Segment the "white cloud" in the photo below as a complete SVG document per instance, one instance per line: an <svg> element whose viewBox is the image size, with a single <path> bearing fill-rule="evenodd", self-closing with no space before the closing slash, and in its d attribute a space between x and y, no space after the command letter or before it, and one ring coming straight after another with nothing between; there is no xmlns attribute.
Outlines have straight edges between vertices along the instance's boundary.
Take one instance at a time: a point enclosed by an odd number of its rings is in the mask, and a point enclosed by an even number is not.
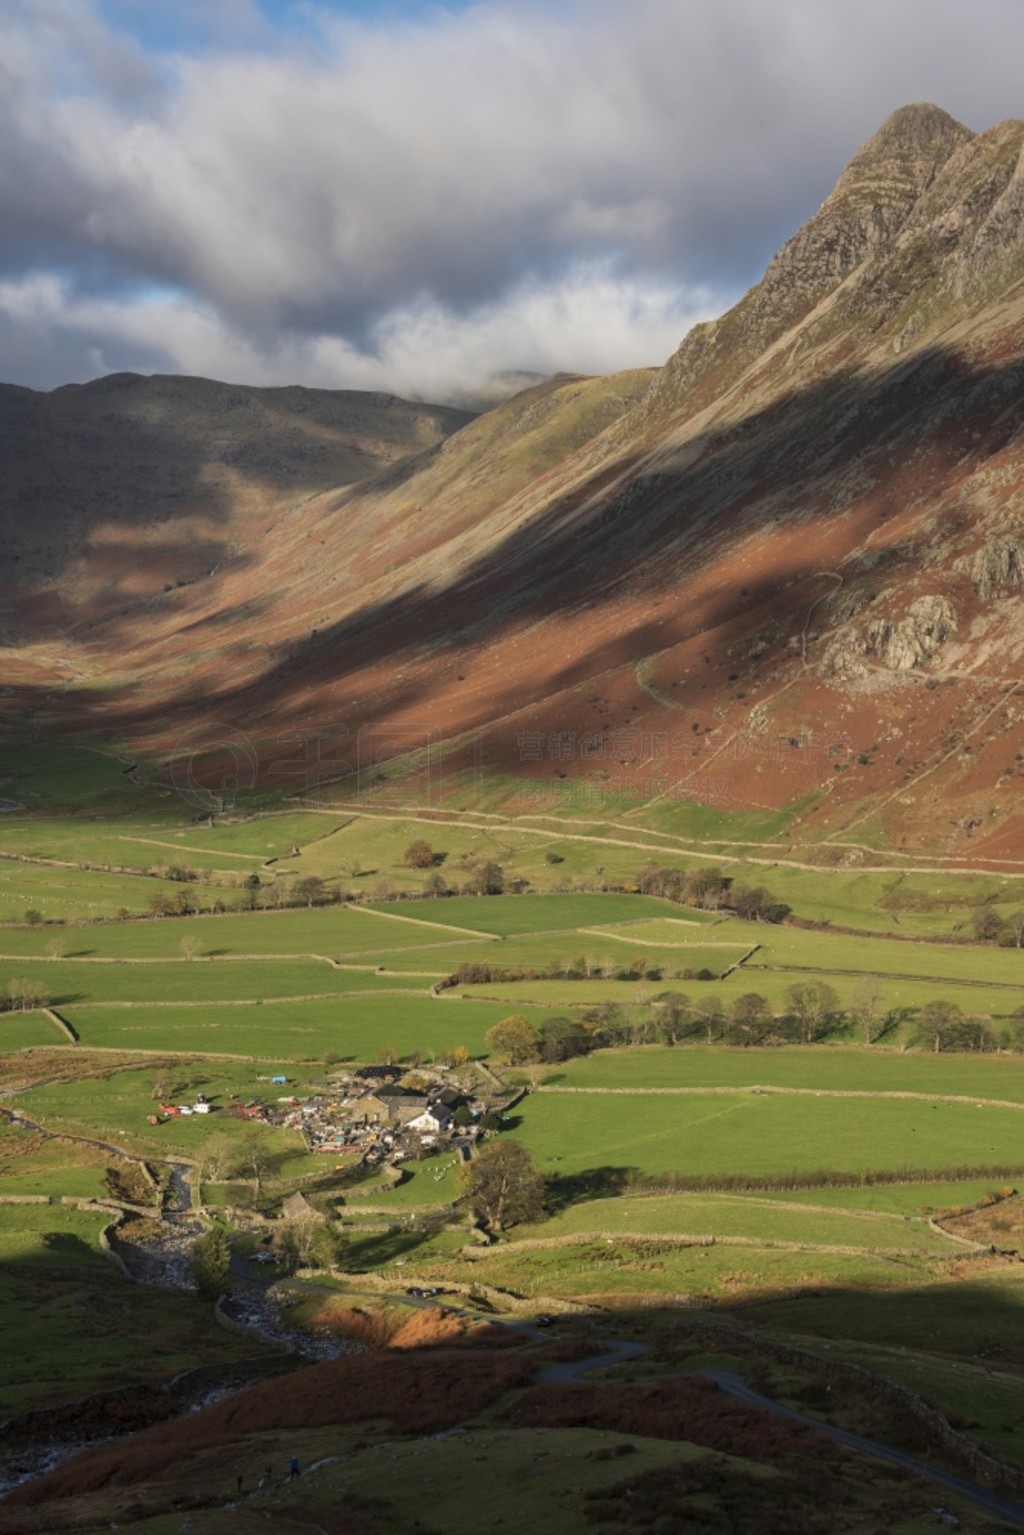
<svg viewBox="0 0 1024 1535"><path fill-rule="evenodd" d="M0 0L0 271L17 281L48 270L65 274L63 318L53 318L32 377L57 383L53 368L87 365L75 338L95 327L89 345L118 360L218 356L258 371L272 362L377 373L390 360L395 388L426 371L428 332L446 356L470 358L492 344L498 369L520 352L549 357L556 339L571 351L551 366L593 367L610 357L662 356L678 342L685 316L753 279L776 246L817 205L852 152L892 108L910 99L935 99L976 128L1022 109L1018 62L1024 26L1019 0L977 0L967 29L960 0L869 0L825 6L818 0L572 0L552 11L526 0L485 0L467 10L364 25L324 15L321 45L282 38L274 53L249 0L211 2L210 16L245 20L234 52L222 27L213 48L157 58L102 24L88 0ZM160 304L116 297L142 284L164 285L185 296L167 303L180 322L162 324ZM23 367L24 317L0 350L0 377Z"/></svg>
<svg viewBox="0 0 1024 1535"><path fill-rule="evenodd" d="M259 384L298 380L315 387L375 389L440 400L474 395L500 371L601 373L661 362L685 330L721 307L710 295L695 291L683 297L675 286L657 286L617 274L607 261L576 265L556 282L525 281L501 299L460 314L428 298L389 312L376 323L363 348L334 334L275 334L261 340L225 319L215 307L184 294L158 293L132 299L82 297L64 280L49 274L0 283L0 331L6 350L25 359L26 382L44 385L28 358L39 358L45 375L58 357L65 361L64 381L76 381L123 369L194 374Z"/></svg>

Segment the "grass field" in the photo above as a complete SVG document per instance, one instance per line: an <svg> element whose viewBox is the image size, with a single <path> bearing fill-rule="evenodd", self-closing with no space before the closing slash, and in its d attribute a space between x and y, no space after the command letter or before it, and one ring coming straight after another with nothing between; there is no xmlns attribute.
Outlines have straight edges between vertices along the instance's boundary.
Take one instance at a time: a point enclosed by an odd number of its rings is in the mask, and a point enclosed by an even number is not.
<svg viewBox="0 0 1024 1535"><path fill-rule="evenodd" d="M157 1076L164 1082L170 1101L190 1103L201 1086L216 1109L226 1106L232 1091L245 1100L259 1095L270 1098L284 1091L259 1080L259 1073L247 1066L203 1065L183 1068L180 1072L146 1070L122 1071L108 1077L41 1086L18 1096L18 1110L54 1131L87 1136L130 1151L142 1150L146 1154L197 1157L213 1136L238 1144L253 1136L261 1140L272 1155L271 1177L297 1176L314 1171L325 1171L323 1160L310 1156L298 1131L228 1118L219 1113L173 1119L155 1128L146 1122L154 1110L153 1085ZM277 1067L295 1083L294 1071L278 1062Z"/></svg>
<svg viewBox="0 0 1024 1535"><path fill-rule="evenodd" d="M630 1234L660 1236L712 1235L718 1238L736 1237L769 1244L773 1242L868 1249L910 1250L947 1256L956 1251L955 1244L935 1234L924 1222L887 1214L852 1214L844 1211L815 1208L816 1193L804 1191L804 1202L799 1209L753 1197L680 1194L591 1200L579 1203L535 1227L516 1231L516 1238Z"/></svg>
<svg viewBox="0 0 1024 1535"><path fill-rule="evenodd" d="M108 1161L103 1154L88 1148L43 1138L23 1129L0 1125L0 1195L40 1195L103 1199L109 1192L105 1178Z"/></svg>
<svg viewBox="0 0 1024 1535"><path fill-rule="evenodd" d="M20 923L26 910L37 910L45 920L63 920L113 918L122 908L134 913L146 913L152 896L161 895L173 899L181 893L183 885L169 880L77 868L56 868L4 859L0 861L0 921ZM211 891L201 884L187 886L193 898L208 904L224 891Z"/></svg>
<svg viewBox="0 0 1024 1535"><path fill-rule="evenodd" d="M260 1345L210 1326L209 1307L185 1295L152 1291L124 1280L97 1248L98 1233L110 1216L57 1206L0 1206L0 1316L8 1342L0 1386L0 1416L136 1382L154 1384L203 1362L228 1362L262 1353Z"/></svg>
<svg viewBox="0 0 1024 1535"><path fill-rule="evenodd" d="M443 1226L457 1190L452 1153L410 1164L394 1191L345 1190L340 1214L351 1222L348 1261L405 1283L412 1274L505 1285L528 1294L594 1298L624 1307L681 1295L729 1306L768 1326L851 1348L894 1348L906 1315L893 1298L914 1296L922 1318L909 1344L926 1352L905 1366L922 1378L968 1295L986 1298L1024 1364L1024 1292L1010 1270L1001 1288L923 1217L975 1201L1015 1175L940 1179L944 1170L1024 1167L1024 1115L1024 1081L1024 1057L904 1052L912 1020L873 1049L823 1046L748 1051L699 1045L608 1050L534 1072L543 1086L512 1109L509 1134L525 1142L552 1183L550 1216L467 1263L463 1214ZM251 1137L254 1125L217 1114L148 1126L158 1077L172 1102L188 1102L200 1086L220 1109L231 1099L309 1091L327 1055L344 1062L442 1058L458 1046L484 1057L486 1029L518 1007L534 1016L605 1001L640 1010L665 989L729 1003L754 990L782 1012L790 986L816 972L850 1002L867 977L879 977L885 1008L913 1008L940 996L974 1015L1006 1017L1024 1004L1024 952L967 945L920 943L748 923L638 895L558 892L488 898L465 897L41 927L0 926L0 992L20 977L42 984L83 1041L60 1055L84 1074L19 1093L12 1104L45 1125L153 1156L198 1158ZM411 890L426 877L403 863L404 848L421 836L443 855L442 876L457 884L482 857L529 876L536 892L586 876L631 878L645 862L692 864L685 846L669 855L592 839L766 838L783 834L786 819L665 806L643 831L640 815L571 826L530 816L518 828L468 819L460 827L370 813L296 811L199 826L146 790L136 811L71 817L58 808L81 770L87 806L107 812L126 800L121 764L73 750L68 765L39 762L41 799L28 814L0 820L0 852L147 868L181 863L222 880L190 891L235 900L238 880L258 866L264 891L312 872L369 894L382 874ZM47 1326L63 1348L80 1313L88 1320L78 1382L138 1378L151 1327L157 1375L202 1353L208 1316L177 1296L160 1331L146 1308L165 1298L138 1295L117 1341L109 1270L95 1251L95 1223L55 1205L16 1219L0 1205L0 1315L15 1329L32 1302L24 1275L46 1277L26 1334L43 1349ZM1010 881L895 875L847 868L818 873L740 863L723 839L718 856L736 878L764 884L802 913L877 931L941 933L965 922L973 901L994 893L1007 911L1019 893ZM0 860L0 917L36 906L46 917L142 910L157 890L180 894L177 882ZM0 1193L103 1194L108 1155L0 1128ZM913 1171L933 1174L927 1181L755 1192L639 1195L625 1174L744 1177ZM641 957L662 981L517 981L427 995L431 982L470 962L523 970L633 966ZM290 1179L330 1171L291 1130L261 1127L274 1201ZM0 1015L0 1048L66 1044L41 1013ZM88 1048L156 1052L161 1058L135 1071ZM723 971L756 945L752 959L723 981L683 980L681 969ZM206 1182L212 1201L246 1199L240 1185ZM955 1405L972 1394L944 1378L934 1378ZM688 1248L670 1239L713 1235L718 1246ZM566 1241L553 1249L516 1246L528 1237ZM10 1400L25 1400L32 1382L18 1374ZM284 1090L259 1080L278 1069L290 1079ZM857 1298L847 1331L840 1296ZM85 1076L108 1058L110 1076ZM4 791L19 799L28 775ZM55 1370L39 1386L57 1390Z"/></svg>
<svg viewBox="0 0 1024 1535"><path fill-rule="evenodd" d="M590 1095L553 1092L532 1095L521 1105L521 1137L548 1171L569 1174L600 1168L634 1168L646 1173L722 1174L740 1172L761 1176L811 1172L824 1168L841 1171L1010 1166L1024 1168L1024 1122L1020 1110L915 1100L822 1098L761 1095L751 1093L669 1096L632 1094Z"/></svg>
<svg viewBox="0 0 1024 1535"><path fill-rule="evenodd" d="M619 994L620 999L640 1003L648 1001L651 994L667 989L679 992L694 1002L712 995L728 1008L740 997L751 992L765 998L774 1014L783 1014L787 1011L789 987L810 977L789 971L751 970L744 965L719 981L703 982L665 977L658 983L621 983L634 989ZM961 987L947 981L907 981L889 978L880 982L879 997L885 1011L917 1010L934 1000L955 1001L966 1015L984 1018L1006 1018L1015 1015L1021 1004L1021 993L1015 988ZM466 996L500 998L519 1005L529 1000L540 1006L572 1004L590 1006L612 999L607 981L590 980L577 982L496 982L459 989ZM829 983L843 1008L856 1003L862 983L862 977L824 972L813 978ZM907 1043L906 1031L901 1031L884 1043Z"/></svg>
<svg viewBox="0 0 1024 1535"><path fill-rule="evenodd" d="M495 1247L474 1260L471 1275L481 1282L528 1294L579 1299L626 1308L634 1304L646 1305L656 1298L684 1296L716 1302L823 1287L848 1286L853 1289L930 1283L929 1260L861 1253L856 1255L753 1247L711 1246L689 1247L628 1238L595 1240L582 1237L577 1245L542 1248ZM458 1264L444 1258L421 1263L416 1259L416 1272L434 1282L464 1276Z"/></svg>
<svg viewBox="0 0 1024 1535"><path fill-rule="evenodd" d="M67 1037L54 1023L51 1019L38 1012L8 1013L0 1015L0 1051L12 1051L35 1046L52 1046L70 1043Z"/></svg>
<svg viewBox="0 0 1024 1535"><path fill-rule="evenodd" d="M393 949L447 947L457 940L461 929L453 933L419 918L428 903L407 903L402 921L386 918L360 907L300 908L241 914L204 915L90 924L62 929L0 927L0 954L46 955L51 944L58 941L70 958L75 955L113 958L179 958L183 939L194 941L199 955L319 954L336 958L351 955L368 961ZM466 933L465 940L493 942L493 938Z"/></svg>
<svg viewBox="0 0 1024 1535"><path fill-rule="evenodd" d="M528 933L543 933L652 918L664 918L680 910L662 899L633 895L555 894L547 896L454 897L438 901L371 903L371 910L458 926L503 937Z"/></svg>
<svg viewBox="0 0 1024 1535"><path fill-rule="evenodd" d="M615 1088L698 1087L750 1088L757 1085L835 1091L940 1093L1024 1102L1024 1057L995 1057L980 1055L937 1056L927 1052L898 1052L864 1048L853 1049L818 1046L748 1051L711 1046L688 1049L652 1046L636 1049L602 1051L555 1066L543 1080L562 1086Z"/></svg>
<svg viewBox="0 0 1024 1535"><path fill-rule="evenodd" d="M658 918L617 924L613 926L603 925L584 930L590 935L616 942L627 943L641 951L648 946L689 948L699 941L699 935L694 932L695 927L706 926L714 920L710 914L694 912L693 917L679 918ZM728 944L731 936L726 928L719 936L722 942ZM735 944L742 953L749 945Z"/></svg>
<svg viewBox="0 0 1024 1535"><path fill-rule="evenodd" d="M405 996L340 996L331 1000L288 1003L242 1004L235 1006L168 1005L148 1013L145 1008L64 1007L62 1012L87 1045L141 1050L253 1055L263 1058L321 1059L328 1053L356 1061L378 1061L387 1046L406 1057L416 1053L426 1060L464 1044L472 1056L485 1053L484 1031L508 1013L500 1004L482 1002L436 1001L416 994Z"/></svg>
<svg viewBox="0 0 1024 1535"><path fill-rule="evenodd" d="M41 988L54 1007L83 1003L132 1002L142 1005L167 1002L225 1002L390 989L426 989L429 982L405 975L384 977L371 970L340 970L325 962L257 959L247 962L226 960L161 963L83 963L72 960L22 960L0 961L0 989L16 978L26 977Z"/></svg>
<svg viewBox="0 0 1024 1535"><path fill-rule="evenodd" d="M145 871L176 865L199 872L216 870L242 877L256 869L277 851L291 847L286 828L280 831L280 840L272 833L273 821L256 822L261 831L248 839L257 846L244 849L243 826L181 826L179 818L164 821L124 817L98 819L70 818L20 818L8 816L0 820L0 853L59 860L77 864Z"/></svg>

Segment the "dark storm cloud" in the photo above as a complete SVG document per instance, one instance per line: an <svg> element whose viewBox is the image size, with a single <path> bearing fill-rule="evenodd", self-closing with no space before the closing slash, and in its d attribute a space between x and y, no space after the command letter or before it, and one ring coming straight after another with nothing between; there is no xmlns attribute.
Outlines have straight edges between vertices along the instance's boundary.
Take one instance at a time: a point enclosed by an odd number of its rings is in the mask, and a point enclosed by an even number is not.
<svg viewBox="0 0 1024 1535"><path fill-rule="evenodd" d="M333 383L442 390L478 368L610 367L662 359L688 324L754 281L775 247L819 203L854 150L895 106L932 98L975 128L1024 111L1018 61L1024 26L1018 0L977 0L968 29L960 0L837 0L587 0L543 10L528 3L484 4L460 13L367 27L324 13L317 47L247 27L235 52L227 43L182 55L157 54L104 25L83 0L0 0L0 269L8 332L0 372L9 378L27 328L41 340L33 382L103 370L112 358L165 356L180 369ZM253 7L231 0L208 11L252 20Z"/></svg>

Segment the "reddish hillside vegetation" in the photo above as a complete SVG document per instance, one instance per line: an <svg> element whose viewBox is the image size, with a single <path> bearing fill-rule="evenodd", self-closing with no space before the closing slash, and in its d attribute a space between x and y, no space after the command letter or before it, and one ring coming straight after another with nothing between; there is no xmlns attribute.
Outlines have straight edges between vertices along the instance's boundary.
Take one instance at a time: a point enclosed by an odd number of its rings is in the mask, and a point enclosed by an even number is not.
<svg viewBox="0 0 1024 1535"><path fill-rule="evenodd" d="M734 809L794 807L800 837L875 838L979 863L1024 861L1024 697L1022 693L1024 525L1024 124L1012 121L975 135L933 106L899 110L854 158L823 207L772 261L762 282L727 315L692 332L664 368L605 379L556 378L463 425L435 417L413 453L328 482L294 466L336 429L320 417L288 454L268 441L262 458L249 431L238 467L231 458L232 414L221 413L216 447L200 444L178 503L142 540L131 516L95 511L86 537L51 526L7 633L8 711L45 729L101 728L159 753L193 725L235 725L258 741L321 732L351 743L366 726L385 731L397 750L431 739L466 743L447 759L560 786L578 779L659 803L686 798ZM120 455L127 427L98 415L87 452ZM60 473L73 484L88 444L66 438ZM27 476L16 516L35 517L45 491ZM23 392L5 404L5 433L17 432Z"/></svg>

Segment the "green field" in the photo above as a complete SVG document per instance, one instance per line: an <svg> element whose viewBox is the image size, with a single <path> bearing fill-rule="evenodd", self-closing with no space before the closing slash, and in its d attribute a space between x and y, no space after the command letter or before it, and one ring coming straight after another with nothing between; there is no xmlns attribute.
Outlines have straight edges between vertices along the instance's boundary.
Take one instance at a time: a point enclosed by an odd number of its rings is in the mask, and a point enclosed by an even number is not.
<svg viewBox="0 0 1024 1535"><path fill-rule="evenodd" d="M710 914L694 912L692 917L652 919L593 927L584 931L596 937L629 944L641 951L649 946L689 948L699 941L699 935L694 932L695 927L706 926L715 920ZM716 937L728 946L732 934L720 923L723 929ZM737 943L732 945L742 953L751 946Z"/></svg>
<svg viewBox="0 0 1024 1535"><path fill-rule="evenodd" d="M43 1195L101 1199L109 1194L105 1176L108 1159L100 1152L51 1139L45 1140L23 1129L0 1124L0 1196L19 1195Z"/></svg>
<svg viewBox="0 0 1024 1535"><path fill-rule="evenodd" d="M771 1050L740 1050L717 1046L690 1049L652 1046L635 1049L604 1050L557 1065L545 1079L561 1086L612 1088L700 1087L746 1088L758 1085L832 1091L941 1093L1024 1103L1024 1057L904 1052L822 1046L792 1046Z"/></svg>
<svg viewBox="0 0 1024 1535"><path fill-rule="evenodd" d="M142 1006L168 1002L226 1002L391 989L426 989L428 983L411 976L380 976L373 970L340 970L324 962L290 960L204 961L199 959L189 962L92 963L69 960L0 961L0 990L21 976L38 985L54 1007L107 1002L134 1002Z"/></svg>
<svg viewBox="0 0 1024 1535"><path fill-rule="evenodd" d="M212 891L200 884L185 886L170 880L76 868L54 868L4 859L0 861L0 922L20 922L27 910L37 910L46 921L93 919L114 917L122 908L134 913L146 913L152 896L161 895L173 900L186 887L192 896L207 905L224 891Z"/></svg>
<svg viewBox="0 0 1024 1535"><path fill-rule="evenodd" d="M337 958L349 955L368 961L393 949L445 947L455 942L457 934L405 914L402 921L381 917L360 906L319 908L107 922L55 929L0 926L0 954L45 956L51 943L59 942L67 955L113 958L179 958L183 939L195 942L198 954L260 956L317 954ZM422 912L427 903L408 904L406 911ZM494 940L467 933L466 939L486 943Z"/></svg>
<svg viewBox="0 0 1024 1535"><path fill-rule="evenodd" d="M5 1366L0 1384L0 1416L137 1382L154 1385L203 1362L229 1362L261 1353L261 1346L210 1326L208 1307L188 1296L150 1290L124 1280L96 1247L99 1229L110 1220L109 1213L93 1213L57 1206L0 1206L0 1313L6 1337L17 1345L5 1348Z"/></svg>
<svg viewBox="0 0 1024 1535"><path fill-rule="evenodd" d="M142 871L178 866L200 872L217 870L240 878L257 869L277 851L289 848L295 840L283 826L279 837L273 835L271 820L251 824L261 830L247 840L256 845L246 849L242 826L189 826L183 829L178 820L164 822L124 817L97 819L73 818L48 818L30 819L8 816L0 820L0 853L59 860L102 868Z"/></svg>
<svg viewBox="0 0 1024 1535"><path fill-rule="evenodd" d="M265 1149L268 1208L307 1174L331 1175L330 1159L309 1154L297 1131L226 1118L231 1100L308 1093L331 1062L442 1060L459 1047L486 1058L486 1030L519 1007L539 1023L552 1011L616 1003L641 1038L653 999L666 990L725 1004L757 991L781 1014L792 984L819 974L847 1005L877 978L881 1008L911 1010L874 1048L832 1045L745 1050L699 1044L608 1049L524 1073L538 1088L510 1110L507 1133L531 1149L548 1180L549 1213L468 1261L453 1151L406 1165L395 1189L373 1192L373 1181L327 1189L350 1240L345 1265L384 1273L398 1287L415 1277L493 1283L533 1296L586 1297L624 1307L687 1297L733 1308L774 1329L884 1353L902 1334L897 1296L914 1297L922 1318L902 1368L956 1406L972 1397L933 1360L967 1293L992 1295L1009 1337L1024 1339L1020 1283L973 1273L992 1262L927 1226L928 1215L977 1202L997 1185L1024 1181L1024 1055L933 1054L913 1048L915 1008L941 997L973 1016L1007 1018L1024 1004L1024 952L965 944L895 942L871 933L946 933L968 921L971 902L995 894L1004 912L1024 903L1024 887L990 878L907 876L844 868L812 872L745 862L721 839L783 835L786 815L739 817L677 806L611 821L434 822L367 810L295 811L202 824L152 790L126 791L121 765L71 749L69 765L38 760L40 803L0 824L0 852L155 870L176 862L199 871L206 885L0 859L0 940L0 998L19 979L37 983L81 1037L77 1051L41 1012L0 1014L0 1042L9 1051L60 1045L60 1056L18 1056L10 1082L38 1069L38 1083L8 1101L31 1121L129 1152L203 1161L204 1196L225 1213L252 1198L231 1160L254 1134ZM111 1326L111 1272L95 1250L95 1219L54 1204L28 1216L0 1208L0 1315L40 1347L68 1347L75 1295L96 1295L101 1328L68 1385L138 1378L149 1334L159 1337L157 1376L211 1348L208 1312L174 1296L163 1332L151 1322L161 1298L139 1291L122 1340ZM366 896L421 888L427 873L404 864L404 850L419 837L431 842L446 882L459 887L485 857L531 882L532 893L28 926L21 919L30 905L49 917L143 911L156 891L236 902L245 875L258 868L264 902L310 872ZM692 854L655 845L698 836L735 878L766 886L800 913L872 930L863 936L749 922L636 894L578 891L575 881L633 880L645 862L691 866ZM112 1153L0 1127L0 1194L104 1195ZM660 970L659 980L532 980L428 991L464 963L509 971ZM813 1179L813 1187L646 1194L644 1178ZM185 1104L202 1087L215 1112L150 1126L155 1094ZM61 812L77 771L90 815ZM682 970L721 972L755 951L725 980L684 979ZM112 1052L149 1052L154 1059L131 1070ZM17 1374L9 1400L27 1401L33 1383ZM843 1188L827 1180L874 1176L886 1181ZM262 1080L277 1071L290 1079L283 1089ZM44 1281L36 1304L24 1275ZM43 1369L42 1399L58 1385ZM979 1410L985 1434L1000 1433Z"/></svg>
<svg viewBox="0 0 1024 1535"><path fill-rule="evenodd" d="M633 1168L643 1173L784 1175L829 1169L841 1172L999 1166L1024 1167L1024 1118L1019 1110L918 1100L817 1098L746 1093L672 1096L632 1094L592 1095L553 1091L530 1096L521 1107L521 1137L548 1171L567 1175L597 1168Z"/></svg>
<svg viewBox="0 0 1024 1535"><path fill-rule="evenodd" d="M744 965L718 981L676 980L664 974L661 983L632 983L634 990L620 993L620 1000L649 1001L649 993L669 989L682 993L694 1003L712 995L728 1008L741 996L752 993L764 997L774 1014L781 1015L787 1011L789 988L809 977L788 971L751 970ZM879 999L884 1011L917 1010L933 1000L955 1001L966 1015L984 1018L1005 1018L1018 1013L1022 995L1016 988L960 987L946 981L908 981L885 978L880 984ZM496 982L459 989L466 996L500 998L520 1005L528 1000L542 1007L570 1003L588 1007L612 999L608 982L593 980L571 983L556 981L535 982ZM829 983L843 1008L856 1003L864 978L827 972L813 977ZM903 1032L887 1043L907 1043Z"/></svg>
<svg viewBox="0 0 1024 1535"><path fill-rule="evenodd" d="M38 1012L8 1013L0 1015L0 1051L13 1051L36 1046L54 1046L70 1043L67 1037L54 1023L51 1019Z"/></svg>
<svg viewBox="0 0 1024 1535"><path fill-rule="evenodd" d="M405 917L414 915L421 920L442 923L503 937L528 933L543 933L652 918L663 918L679 910L667 901L638 895L556 894L547 896L455 897L438 901L373 903L370 909Z"/></svg>
<svg viewBox="0 0 1024 1535"><path fill-rule="evenodd" d="M739 1050L716 1045L687 1049L656 1046L601 1051L557 1065L541 1079L561 1086L605 1088L741 1087L768 1086L826 1091L939 1093L1024 1102L1024 1058L969 1055L937 1056L929 1052L894 1052L865 1047L793 1046L771 1050Z"/></svg>
<svg viewBox="0 0 1024 1535"><path fill-rule="evenodd" d="M61 1011L80 1035L83 1045L146 1050L250 1055L265 1058L322 1059L327 1052L356 1061L377 1061L387 1046L406 1058L416 1052L426 1060L464 1044L472 1056L485 1054L484 1032L508 1012L498 1004L482 1002L437 1001L412 993L408 996L338 996L335 1000L237 1005L167 1005L148 1013L145 1008L64 1007Z"/></svg>
<svg viewBox="0 0 1024 1535"><path fill-rule="evenodd" d="M955 1244L934 1233L925 1223L888 1214L857 1215L815 1207L816 1191L804 1192L804 1202L799 1209L757 1198L687 1194L599 1199L579 1203L534 1228L523 1228L515 1237L621 1236L627 1234L669 1236L711 1235L717 1238L743 1238L753 1242L850 1247L870 1250L889 1249L948 1255L957 1251Z"/></svg>
<svg viewBox="0 0 1024 1535"><path fill-rule="evenodd" d="M53 1131L90 1137L130 1151L195 1158L213 1136L235 1143L257 1135L274 1155L270 1176L279 1178L326 1170L322 1161L309 1154L298 1131L229 1118L217 1110L226 1106L233 1092L245 1100L261 1095L269 1100L295 1087L295 1072L278 1061L259 1073L253 1067L195 1064L173 1071L152 1068L118 1072L108 1077L41 1086L18 1096L19 1111ZM154 1081L163 1082L168 1098L175 1103L190 1103L201 1086L215 1110L210 1115L170 1119L156 1128L147 1123L156 1106L153 1097ZM258 1078L276 1068L291 1079L289 1089L274 1087Z"/></svg>

